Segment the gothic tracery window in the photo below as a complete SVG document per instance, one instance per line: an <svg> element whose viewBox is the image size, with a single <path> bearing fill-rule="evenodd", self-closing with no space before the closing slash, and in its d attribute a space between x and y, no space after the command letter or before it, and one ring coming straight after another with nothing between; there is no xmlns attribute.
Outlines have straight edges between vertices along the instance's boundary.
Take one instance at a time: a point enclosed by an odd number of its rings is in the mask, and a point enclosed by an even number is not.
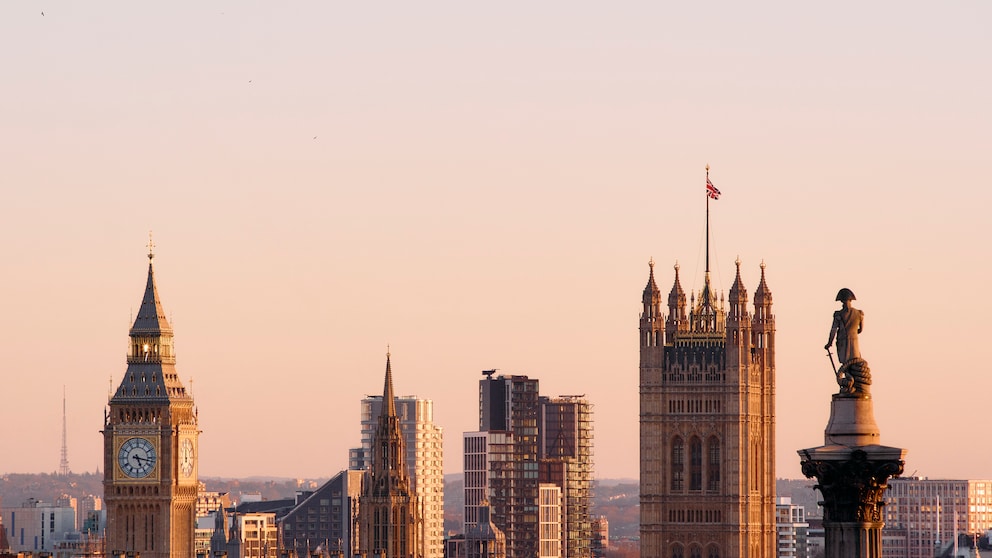
<svg viewBox="0 0 992 558"><path fill-rule="evenodd" d="M700 439L694 436L690 439L689 446L689 458L690 462L689 481L689 491L702 491L702 443Z"/></svg>
<svg viewBox="0 0 992 558"><path fill-rule="evenodd" d="M684 470L685 456L684 443L681 437L676 436L672 441L671 472L671 490L674 492L681 492L684 488Z"/></svg>
<svg viewBox="0 0 992 558"><path fill-rule="evenodd" d="M720 473L721 465L720 444L719 440L716 436L712 436L708 439L707 446L707 491L711 492L715 492L719 491L720 483Z"/></svg>

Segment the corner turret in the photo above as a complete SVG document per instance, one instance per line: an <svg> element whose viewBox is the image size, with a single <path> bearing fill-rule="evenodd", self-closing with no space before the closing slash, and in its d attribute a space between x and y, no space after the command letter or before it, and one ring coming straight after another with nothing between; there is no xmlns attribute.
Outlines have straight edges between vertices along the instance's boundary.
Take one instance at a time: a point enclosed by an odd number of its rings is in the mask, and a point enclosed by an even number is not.
<svg viewBox="0 0 992 558"><path fill-rule="evenodd" d="M654 262L653 257L649 262L649 277L642 296L642 311L640 315L639 331L640 343L640 364L641 370L650 369L661 365L664 351L665 339L665 328L661 311L661 293L656 283L654 275ZM642 378L642 382L647 381L646 377Z"/></svg>
<svg viewBox="0 0 992 558"><path fill-rule="evenodd" d="M673 286L669 294L668 303L669 313L666 322L665 332L668 339L673 339L676 332L681 332L688 331L688 322L686 318L686 295L680 283L679 271L681 266L676 262L674 266L675 276Z"/></svg>
<svg viewBox="0 0 992 558"><path fill-rule="evenodd" d="M655 280L654 271L654 262L653 258L649 260L649 278L642 295L643 309L643 316L653 318L658 318L661 314L660 310L661 298L661 294Z"/></svg>
<svg viewBox="0 0 992 558"><path fill-rule="evenodd" d="M726 341L728 349L728 361L735 363L740 368L746 368L750 361L751 337L751 315L747 306L748 300L747 292L742 280L740 271L741 263L739 258L735 261L736 269L736 277L728 295L728 302L729 306L726 316Z"/></svg>
<svg viewBox="0 0 992 558"><path fill-rule="evenodd" d="M767 367L768 372L774 375L774 348L775 326L774 314L772 312L772 293L766 282L765 264L762 260L760 281L755 293L753 321L754 349L756 355Z"/></svg>
<svg viewBox="0 0 992 558"><path fill-rule="evenodd" d="M745 316L749 317L747 306L748 296L742 281L740 270L741 266L741 262L739 258L735 261L736 269L736 276L733 284L728 294L729 309L728 318L728 327L730 327L730 321L739 321Z"/></svg>

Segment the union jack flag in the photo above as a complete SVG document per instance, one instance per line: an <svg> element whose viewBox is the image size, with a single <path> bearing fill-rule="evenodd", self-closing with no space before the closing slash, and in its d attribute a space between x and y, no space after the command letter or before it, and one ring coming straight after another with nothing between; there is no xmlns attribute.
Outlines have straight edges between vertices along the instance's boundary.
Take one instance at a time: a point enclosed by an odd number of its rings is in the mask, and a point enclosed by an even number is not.
<svg viewBox="0 0 992 558"><path fill-rule="evenodd" d="M718 199L721 193L711 182L708 177L706 180L706 191L708 197L714 199Z"/></svg>

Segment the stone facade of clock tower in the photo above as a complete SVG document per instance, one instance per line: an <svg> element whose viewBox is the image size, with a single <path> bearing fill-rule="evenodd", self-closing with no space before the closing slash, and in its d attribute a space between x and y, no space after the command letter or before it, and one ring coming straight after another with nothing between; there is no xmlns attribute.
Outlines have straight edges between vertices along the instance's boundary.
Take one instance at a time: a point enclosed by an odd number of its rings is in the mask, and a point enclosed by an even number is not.
<svg viewBox="0 0 992 558"><path fill-rule="evenodd" d="M151 262L153 255L150 250L147 283L139 312L130 331L125 374L109 403L104 426L104 499L107 512L106 551L111 556L121 553L140 554L142 558L194 558L195 509L198 480L198 435L197 416L192 396L181 383L175 367L173 331L165 316L157 291Z"/></svg>

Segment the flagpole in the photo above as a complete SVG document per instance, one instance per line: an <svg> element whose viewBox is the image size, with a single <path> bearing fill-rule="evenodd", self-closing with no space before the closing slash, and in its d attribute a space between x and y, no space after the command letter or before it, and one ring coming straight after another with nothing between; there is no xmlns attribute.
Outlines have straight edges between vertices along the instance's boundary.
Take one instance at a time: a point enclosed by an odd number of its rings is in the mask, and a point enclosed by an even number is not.
<svg viewBox="0 0 992 558"><path fill-rule="evenodd" d="M708 191L705 191L706 197L706 264L705 271L707 275L710 271L709 244L709 235L710 231L709 222L709 203L710 195ZM709 166L707 163L706 168L706 176L707 184L709 184L709 180L708 176L709 170Z"/></svg>

